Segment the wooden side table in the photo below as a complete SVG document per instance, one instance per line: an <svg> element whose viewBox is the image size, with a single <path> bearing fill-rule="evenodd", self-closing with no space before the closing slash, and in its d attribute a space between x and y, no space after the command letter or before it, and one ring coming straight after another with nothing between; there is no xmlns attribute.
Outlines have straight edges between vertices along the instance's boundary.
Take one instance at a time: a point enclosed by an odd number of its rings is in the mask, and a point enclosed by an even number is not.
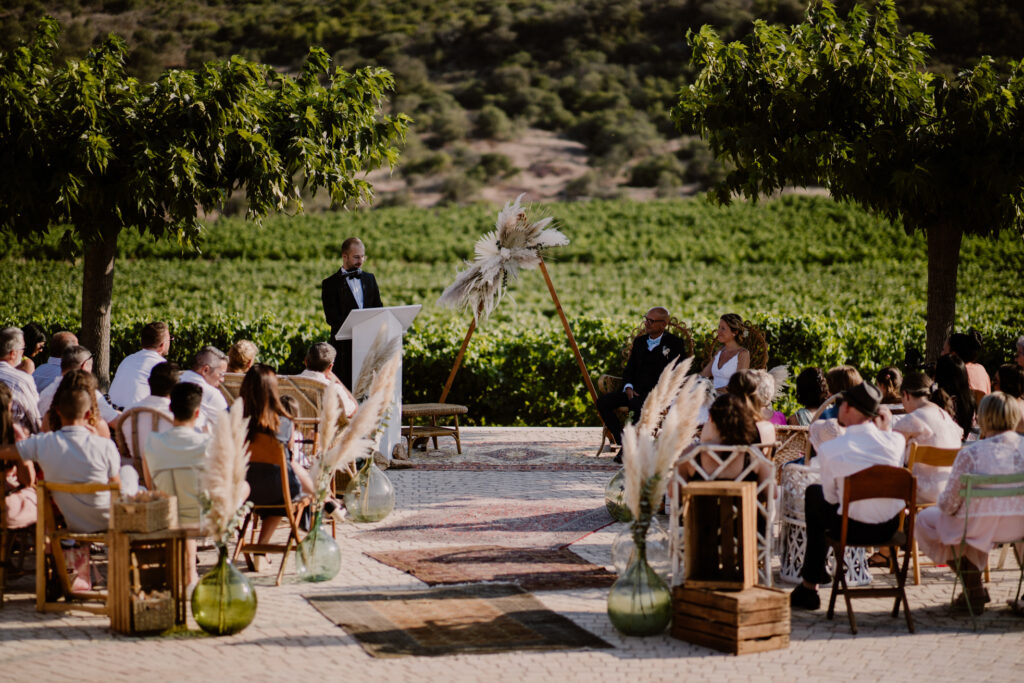
<svg viewBox="0 0 1024 683"><path fill-rule="evenodd" d="M199 534L197 530L188 528L173 528L147 533L134 533L109 530L108 605L112 630L125 634L137 633L132 614L132 593L136 575L143 589L169 591L174 604L174 626L187 624L187 588L188 570L186 566L186 538Z"/></svg>
<svg viewBox="0 0 1024 683"><path fill-rule="evenodd" d="M442 436L452 436L456 441L457 453L462 454L458 417L468 413L468 407L463 405L443 403L423 403L419 404L402 404L402 422L408 421L408 426L402 426L402 435L407 439L408 447L407 452L411 453L415 440L421 438L429 438L433 440L434 450L438 448L437 439ZM449 425L438 424L438 418L449 417L453 418L453 423ZM429 418L429 424L420 426L415 424L417 418Z"/></svg>

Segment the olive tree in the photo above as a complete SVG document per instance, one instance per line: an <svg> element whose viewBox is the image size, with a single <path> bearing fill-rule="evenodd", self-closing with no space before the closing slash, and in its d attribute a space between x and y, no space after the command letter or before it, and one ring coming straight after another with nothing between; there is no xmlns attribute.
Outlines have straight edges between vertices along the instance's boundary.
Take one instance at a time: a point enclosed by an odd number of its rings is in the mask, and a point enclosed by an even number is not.
<svg viewBox="0 0 1024 683"><path fill-rule="evenodd" d="M725 203L738 194L754 199L787 186L824 185L836 199L852 201L902 224L908 232L919 231L926 235L928 261L926 351L929 358L937 357L954 324L957 274L962 236L966 233L993 236L1005 230L1024 232L1024 77L1020 63L1011 64L1009 76L1000 76L988 58L950 78L927 72L925 62L931 40L922 34L902 35L893 0L881 0L871 12L857 5L842 19L828 1L812 2L802 24L786 28L755 21L752 32L741 42L724 43L708 25L689 35L694 66L700 71L692 84L682 89L672 117L683 132L698 131L718 156L730 160L735 168L712 190L713 199Z"/></svg>
<svg viewBox="0 0 1024 683"><path fill-rule="evenodd" d="M27 243L57 232L69 256L83 252L82 343L95 351L97 373L105 383L108 374L111 301L118 236L127 228L158 238L176 239L186 248L194 248L203 229L200 214L218 209L234 191L245 190L248 217L257 220L271 212L302 209L301 190L328 192L337 205L366 201L373 191L361 174L384 164L394 165L409 122L405 115L383 116L381 105L394 82L385 69L331 70L325 52L312 48L300 75L293 77L237 57L193 70L168 70L155 82L145 84L125 74L126 43L113 35L82 60L61 62L57 58L58 24L48 17L40 22L32 39L0 55L0 229Z"/></svg>

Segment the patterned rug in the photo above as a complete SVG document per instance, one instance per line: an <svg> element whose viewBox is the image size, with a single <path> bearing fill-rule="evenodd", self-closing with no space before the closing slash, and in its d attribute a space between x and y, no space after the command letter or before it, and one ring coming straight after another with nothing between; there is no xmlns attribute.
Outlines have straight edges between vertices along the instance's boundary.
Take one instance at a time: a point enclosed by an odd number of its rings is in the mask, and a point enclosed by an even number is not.
<svg viewBox="0 0 1024 683"><path fill-rule="evenodd" d="M515 586L499 584L477 584L468 586L437 588L424 590L304 596L308 601L328 619L352 635L369 654L375 657L434 656L532 650L558 650L611 647L608 643L574 624L568 619L547 609L533 596Z"/></svg>
<svg viewBox="0 0 1024 683"><path fill-rule="evenodd" d="M518 471L542 470L546 471L585 470L617 471L621 466L613 464L610 453L598 457L594 454L600 442L600 432L596 429L559 429L465 428L462 437L462 454L457 453L453 438L439 438L437 450L429 441L426 450L414 449L409 459L398 463L398 467L410 467L423 470L495 470Z"/></svg>
<svg viewBox="0 0 1024 683"><path fill-rule="evenodd" d="M515 584L526 590L555 590L611 586L617 575L588 562L568 549L512 548L497 546L469 546L397 551L381 551L364 553L373 559L406 572L429 585L470 583L477 582L499 582Z"/></svg>
<svg viewBox="0 0 1024 683"><path fill-rule="evenodd" d="M371 536L373 541L417 541L425 543L447 543L451 545L488 545L512 547L553 548L568 545L613 522L602 500L586 498L519 500L473 496L451 500L405 515L386 525L361 532Z"/></svg>

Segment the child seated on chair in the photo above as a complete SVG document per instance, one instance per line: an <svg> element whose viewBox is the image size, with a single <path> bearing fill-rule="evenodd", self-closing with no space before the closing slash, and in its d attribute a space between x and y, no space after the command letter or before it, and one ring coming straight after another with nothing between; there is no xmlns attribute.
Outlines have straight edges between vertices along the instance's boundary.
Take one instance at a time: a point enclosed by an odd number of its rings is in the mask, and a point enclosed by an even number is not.
<svg viewBox="0 0 1024 683"><path fill-rule="evenodd" d="M147 486L177 497L179 524L183 526L198 526L200 521L199 482L199 473L205 461L210 435L198 432L195 427L200 415L203 394L201 386L189 383L181 383L174 386L170 393L170 407L173 418L173 426L165 432L150 434L145 445L143 459ZM186 564L189 569L189 584L199 580L196 563L197 542L193 537L186 540Z"/></svg>
<svg viewBox="0 0 1024 683"><path fill-rule="evenodd" d="M32 436L15 444L0 447L0 460L14 460L22 464L33 462L41 467L47 481L55 483L102 483L119 484L120 456L112 440L98 436L89 431L93 397L85 389L74 389L57 396L55 407L63 426L57 431ZM70 531L84 533L107 531L111 502L109 490L91 494L73 494L54 492L54 500L61 511Z"/></svg>

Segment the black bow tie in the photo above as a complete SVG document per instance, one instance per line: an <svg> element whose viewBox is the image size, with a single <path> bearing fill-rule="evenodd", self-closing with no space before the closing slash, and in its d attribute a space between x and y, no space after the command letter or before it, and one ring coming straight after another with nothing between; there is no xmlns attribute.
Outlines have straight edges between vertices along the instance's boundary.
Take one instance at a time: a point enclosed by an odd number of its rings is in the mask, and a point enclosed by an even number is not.
<svg viewBox="0 0 1024 683"><path fill-rule="evenodd" d="M351 271L343 271L342 274L346 279L359 278L361 274L361 270L357 270Z"/></svg>

